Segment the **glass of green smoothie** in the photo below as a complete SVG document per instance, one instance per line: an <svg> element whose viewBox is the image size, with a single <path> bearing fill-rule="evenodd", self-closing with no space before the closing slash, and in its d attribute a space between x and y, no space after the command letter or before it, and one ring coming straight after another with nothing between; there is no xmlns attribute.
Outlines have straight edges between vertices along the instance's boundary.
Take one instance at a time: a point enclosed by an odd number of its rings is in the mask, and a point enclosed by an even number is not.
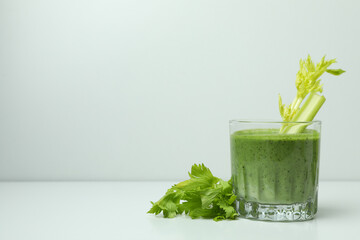
<svg viewBox="0 0 360 240"><path fill-rule="evenodd" d="M230 127L231 163L233 188L236 196L236 208L240 217L252 219L272 221L301 221L313 219L317 211L318 180L319 172L319 157L321 125L321 121L293 122L230 120ZM283 133L284 128L301 129L295 133Z"/></svg>

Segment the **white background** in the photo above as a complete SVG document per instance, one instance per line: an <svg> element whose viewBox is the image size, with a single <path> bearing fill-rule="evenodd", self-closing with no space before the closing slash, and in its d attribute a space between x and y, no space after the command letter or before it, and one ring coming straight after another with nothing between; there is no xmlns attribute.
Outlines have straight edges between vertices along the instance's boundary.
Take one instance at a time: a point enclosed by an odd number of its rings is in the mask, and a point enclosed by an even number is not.
<svg viewBox="0 0 360 240"><path fill-rule="evenodd" d="M359 111L360 3L354 0L336 1L321 1L307 0L294 2L286 0L263 1L163 0L97 0L89 1L73 0L57 1L35 0L0 0L0 180L183 180L192 164L203 162L218 176L228 179L230 174L228 119L280 119L278 111L278 92L288 104L296 94L294 83L299 60L310 54L316 62L325 54L330 58L337 58L338 62L333 68L344 68L347 72L339 77L323 75L324 93L327 100L316 118L323 121L320 178L328 180L359 180Z"/></svg>

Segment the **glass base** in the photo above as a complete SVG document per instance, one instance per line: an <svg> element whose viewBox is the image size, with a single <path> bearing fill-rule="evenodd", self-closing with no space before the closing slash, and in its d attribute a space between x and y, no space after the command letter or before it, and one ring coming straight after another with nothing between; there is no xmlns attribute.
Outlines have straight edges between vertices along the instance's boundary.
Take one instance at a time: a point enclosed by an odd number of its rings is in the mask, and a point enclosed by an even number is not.
<svg viewBox="0 0 360 240"><path fill-rule="evenodd" d="M297 221L304 221L313 219L316 213L317 209L317 203L310 200L304 203L284 204L265 204L254 202L249 202L242 199L236 201L236 209L238 212L240 217L249 219L265 221L278 221L282 222Z"/></svg>

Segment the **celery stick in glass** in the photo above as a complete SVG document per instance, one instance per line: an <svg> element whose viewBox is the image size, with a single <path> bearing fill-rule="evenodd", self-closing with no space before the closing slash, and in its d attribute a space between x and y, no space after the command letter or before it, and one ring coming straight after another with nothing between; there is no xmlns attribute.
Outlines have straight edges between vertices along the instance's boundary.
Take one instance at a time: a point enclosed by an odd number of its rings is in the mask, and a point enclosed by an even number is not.
<svg viewBox="0 0 360 240"><path fill-rule="evenodd" d="M306 60L300 60L300 69L297 74L295 83L297 90L297 94L292 103L287 106L283 104L281 96L279 94L279 110L283 120L285 122L312 121L324 102L326 98L315 93L322 93L323 89L323 85L319 82L322 80L318 78L325 72L337 76L345 72L343 69L329 69L327 68L337 60L333 59L327 61L324 56L320 62L315 65L311 59L309 54ZM293 126L289 123L284 123L280 130L280 133L291 133L293 134L302 132L306 126L302 125ZM308 99L301 108L300 106L303 101L310 93Z"/></svg>

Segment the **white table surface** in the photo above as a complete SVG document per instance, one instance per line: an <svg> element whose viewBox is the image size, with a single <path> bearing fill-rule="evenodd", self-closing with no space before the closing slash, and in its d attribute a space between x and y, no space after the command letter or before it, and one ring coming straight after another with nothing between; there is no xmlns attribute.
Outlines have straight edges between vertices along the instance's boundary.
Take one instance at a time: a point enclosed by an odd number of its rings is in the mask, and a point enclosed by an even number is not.
<svg viewBox="0 0 360 240"><path fill-rule="evenodd" d="M157 201L174 182L0 182L0 240L29 240L84 239L88 240L97 239L109 240L116 239L158 239L266 239L344 239L351 236L355 239L360 235L360 182L322 182L320 184L319 199L319 212L314 220L305 222L285 223L262 222L243 219L228 221L215 222L211 220L201 219L193 220L188 217L182 216L171 219L167 219L145 213L151 206L150 201Z"/></svg>

